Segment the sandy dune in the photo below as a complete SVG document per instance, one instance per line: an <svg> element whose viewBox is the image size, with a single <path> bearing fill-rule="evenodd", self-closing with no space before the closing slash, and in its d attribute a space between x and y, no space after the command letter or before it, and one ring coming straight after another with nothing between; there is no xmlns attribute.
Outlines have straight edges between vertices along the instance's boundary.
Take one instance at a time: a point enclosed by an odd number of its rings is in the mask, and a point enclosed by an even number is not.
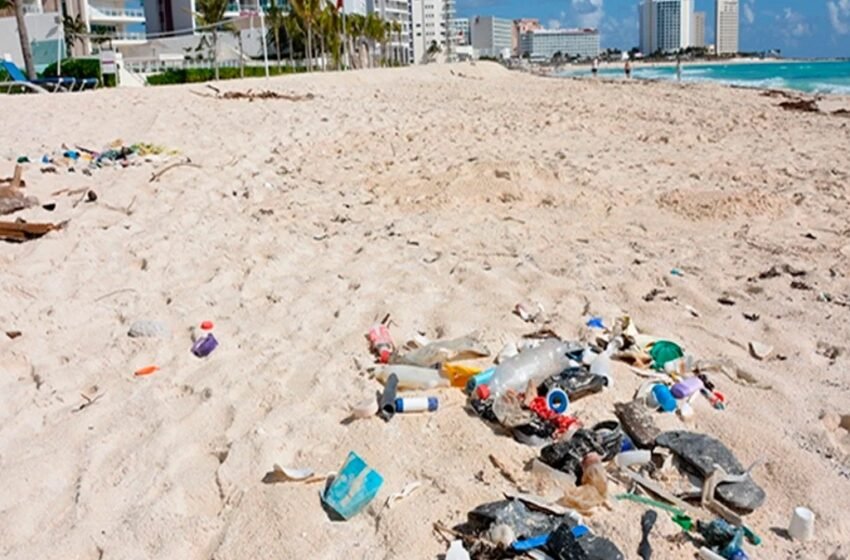
<svg viewBox="0 0 850 560"><path fill-rule="evenodd" d="M14 214L32 221L69 221L65 229L21 245L0 244L0 331L21 330L22 337L0 337L0 552L3 558L220 558L432 558L446 550L431 523L461 523L468 510L513 488L486 459L491 452L518 472L539 452L501 436L465 412L462 392L445 389L436 414L341 424L348 407L380 387L362 371L370 359L363 336L371 322L391 312L395 337L459 335L481 328L492 351L530 329L509 311L520 300L541 301L561 335L577 336L588 312L609 318L628 313L645 331L674 338L699 358L729 358L770 390L716 380L731 402L723 413L700 401L693 428L725 441L745 465L765 457L754 476L767 492L767 503L747 519L766 541L756 552L758 558L844 558L850 555L850 380L848 376L850 271L850 118L783 111L775 98L724 87L577 81L536 78L481 64L282 78L267 84L275 90L316 96L309 101L223 101L193 95L202 85L0 99L6 133L0 136L0 175L11 174L14 159L77 144L99 148L115 139L156 143L180 150L201 168L179 167L149 183L157 163L80 173L41 174L33 163L26 171L28 193L58 204L52 214L36 207ZM320 505L317 485L261 483L273 463L333 471L353 449L386 477L385 488L367 512L345 523L330 522ZM619 502L615 510L594 515L589 524L635 558L642 505ZM614 402L628 399L641 380L620 364L614 389L574 404L585 422L611 418ZM779 535L795 505L807 505L819 516L815 543L792 543ZM661 514L652 543L661 558L691 558L696 548L673 538L677 527ZM206 319L214 321L221 346L206 361L191 356L188 328ZM139 318L165 321L174 333L166 340L128 338L127 327ZM385 497L418 479L424 487L388 511L381 510ZM78 197L49 195L60 188L94 188L99 200L72 206ZM773 358L758 362L746 350L750 340L775 346ZM264 81L222 83L225 90L263 88ZM162 370L138 379L132 371L152 363ZM807 272L799 279L781 271L784 264ZM682 425L671 415L658 420L665 429ZM103 397L78 412L84 395ZM780 276L758 279L774 265ZM664 291L649 302L643 298L654 288Z"/></svg>

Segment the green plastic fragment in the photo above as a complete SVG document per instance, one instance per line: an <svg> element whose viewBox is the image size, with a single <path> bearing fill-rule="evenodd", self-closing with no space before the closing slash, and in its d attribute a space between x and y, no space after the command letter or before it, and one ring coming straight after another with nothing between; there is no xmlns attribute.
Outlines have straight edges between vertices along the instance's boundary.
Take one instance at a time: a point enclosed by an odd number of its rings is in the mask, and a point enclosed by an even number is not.
<svg viewBox="0 0 850 560"><path fill-rule="evenodd" d="M653 367L657 370L661 371L667 363L682 357L684 354L682 348L677 344L670 341L661 340L655 342L649 351L649 353L653 360Z"/></svg>

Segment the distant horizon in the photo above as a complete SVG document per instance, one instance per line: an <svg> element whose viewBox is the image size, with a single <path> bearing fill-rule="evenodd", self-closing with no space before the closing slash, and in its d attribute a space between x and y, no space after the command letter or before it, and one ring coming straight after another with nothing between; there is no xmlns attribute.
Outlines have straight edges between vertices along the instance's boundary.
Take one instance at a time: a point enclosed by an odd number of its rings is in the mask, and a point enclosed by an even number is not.
<svg viewBox="0 0 850 560"><path fill-rule="evenodd" d="M740 0L739 48L741 52L761 52L779 49L783 57L813 59L850 58L850 0ZM600 29L602 48L615 48L626 51L638 45L638 0L539 0L533 3L517 0L457 0L457 17L494 16L510 19L530 18L539 20L544 27L595 28ZM705 44L714 44L715 0L694 0L694 11L706 13Z"/></svg>

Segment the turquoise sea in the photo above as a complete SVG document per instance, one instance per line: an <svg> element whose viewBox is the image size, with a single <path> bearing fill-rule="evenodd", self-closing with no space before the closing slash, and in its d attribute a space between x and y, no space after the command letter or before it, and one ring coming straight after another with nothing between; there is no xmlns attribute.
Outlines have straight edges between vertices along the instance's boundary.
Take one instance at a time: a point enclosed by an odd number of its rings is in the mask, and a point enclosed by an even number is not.
<svg viewBox="0 0 850 560"><path fill-rule="evenodd" d="M829 93L850 95L850 61L779 61L771 62L699 65L683 65L682 80L688 82L716 82L740 86L758 88L778 88L798 90L810 93ZM639 79L651 79L676 80L676 66L654 67L642 67L637 63L632 76ZM601 71L602 76L623 76L622 69L606 69ZM569 75L585 74L590 75L589 67L586 71L570 72Z"/></svg>

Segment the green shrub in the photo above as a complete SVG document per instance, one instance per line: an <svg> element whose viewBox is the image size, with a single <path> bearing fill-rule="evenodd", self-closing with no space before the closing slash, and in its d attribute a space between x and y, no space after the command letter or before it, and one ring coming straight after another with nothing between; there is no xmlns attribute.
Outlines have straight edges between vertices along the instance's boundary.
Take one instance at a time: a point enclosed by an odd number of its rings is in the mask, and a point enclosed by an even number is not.
<svg viewBox="0 0 850 560"><path fill-rule="evenodd" d="M116 78L114 74L109 74L105 76L101 72L101 67L100 60L89 58L63 59L61 68L63 77L73 77L79 79L84 79L93 78L97 79L100 85L107 87L114 87L116 84ZM57 67L56 63L51 63L42 73L42 77L55 77L57 74Z"/></svg>
<svg viewBox="0 0 850 560"><path fill-rule="evenodd" d="M189 69L170 69L161 73L152 75L147 78L148 85L166 85L203 82L214 80L214 70L210 68L191 68ZM270 65L269 70L270 76L304 72L306 69L298 68L293 71L289 66L280 67ZM225 80L240 78L240 69L236 67L222 67L220 71L220 79ZM265 68L260 66L246 66L244 70L245 78L265 77Z"/></svg>

